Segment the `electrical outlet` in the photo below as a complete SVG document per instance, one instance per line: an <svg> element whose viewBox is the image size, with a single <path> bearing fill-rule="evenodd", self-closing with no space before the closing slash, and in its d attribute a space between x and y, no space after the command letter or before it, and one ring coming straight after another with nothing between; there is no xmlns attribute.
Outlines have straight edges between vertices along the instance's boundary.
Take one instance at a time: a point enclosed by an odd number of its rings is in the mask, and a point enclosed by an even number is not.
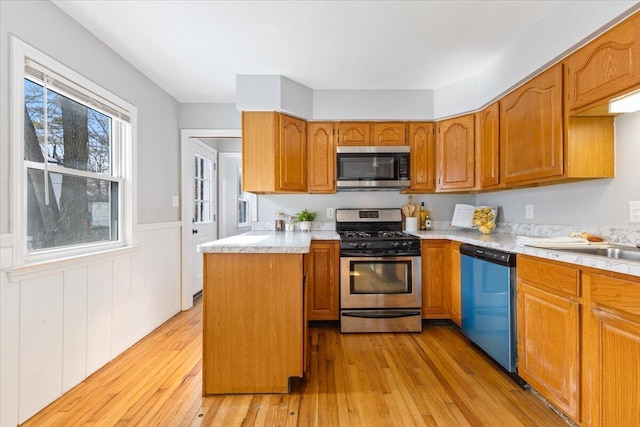
<svg viewBox="0 0 640 427"><path fill-rule="evenodd" d="M632 222L636 223L640 223L640 201L630 201L629 204L629 215L630 217L629 221Z"/></svg>
<svg viewBox="0 0 640 427"><path fill-rule="evenodd" d="M332 208L327 208L326 213L327 220L328 219L332 219L334 216L334 209Z"/></svg>
<svg viewBox="0 0 640 427"><path fill-rule="evenodd" d="M528 204L526 205L525 206L525 218L530 219L534 219L533 206L532 204Z"/></svg>

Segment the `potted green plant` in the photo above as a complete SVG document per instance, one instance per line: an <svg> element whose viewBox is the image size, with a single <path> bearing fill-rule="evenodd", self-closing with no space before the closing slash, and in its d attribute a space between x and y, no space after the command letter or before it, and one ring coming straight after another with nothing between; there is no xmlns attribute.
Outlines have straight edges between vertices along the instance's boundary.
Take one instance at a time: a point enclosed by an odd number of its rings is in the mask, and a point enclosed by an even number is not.
<svg viewBox="0 0 640 427"><path fill-rule="evenodd" d="M305 209L295 214L296 220L300 225L300 231L311 231L311 222L317 217L317 212L311 212Z"/></svg>

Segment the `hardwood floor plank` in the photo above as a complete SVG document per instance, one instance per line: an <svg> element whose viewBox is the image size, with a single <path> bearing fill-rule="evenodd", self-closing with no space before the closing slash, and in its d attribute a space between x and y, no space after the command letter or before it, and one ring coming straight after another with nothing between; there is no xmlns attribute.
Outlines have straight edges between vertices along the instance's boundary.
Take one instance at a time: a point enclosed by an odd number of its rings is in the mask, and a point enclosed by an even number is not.
<svg viewBox="0 0 640 427"><path fill-rule="evenodd" d="M193 309L179 314L26 422L24 426L72 426L89 424L103 426L137 425L178 426L312 426L316 427L425 426L441 427L458 426L567 426L565 422L529 391L521 389L453 327L426 325L422 333L402 334L341 334L338 327L323 325L310 329L310 351L306 378L291 380L291 394L273 395L238 395L202 396L202 305L198 301Z"/></svg>

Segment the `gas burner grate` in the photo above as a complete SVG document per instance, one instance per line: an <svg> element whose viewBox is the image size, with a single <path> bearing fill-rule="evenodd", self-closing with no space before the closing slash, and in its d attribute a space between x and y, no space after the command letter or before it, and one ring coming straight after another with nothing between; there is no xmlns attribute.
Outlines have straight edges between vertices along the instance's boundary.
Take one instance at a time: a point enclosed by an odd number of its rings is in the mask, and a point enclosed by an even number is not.
<svg viewBox="0 0 640 427"><path fill-rule="evenodd" d="M345 231L342 235L346 238L370 238L372 237L370 233L363 232L359 231Z"/></svg>

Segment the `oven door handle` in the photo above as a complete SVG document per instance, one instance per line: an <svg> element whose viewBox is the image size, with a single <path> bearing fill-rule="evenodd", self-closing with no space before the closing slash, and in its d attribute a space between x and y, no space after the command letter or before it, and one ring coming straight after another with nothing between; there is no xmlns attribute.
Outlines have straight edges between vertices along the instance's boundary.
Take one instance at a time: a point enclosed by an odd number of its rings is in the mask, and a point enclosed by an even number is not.
<svg viewBox="0 0 640 427"><path fill-rule="evenodd" d="M406 310L402 311L396 310L372 310L354 311L350 310L348 311L343 311L341 315L346 317L369 318L396 318L409 317L418 315L422 315L420 310Z"/></svg>

